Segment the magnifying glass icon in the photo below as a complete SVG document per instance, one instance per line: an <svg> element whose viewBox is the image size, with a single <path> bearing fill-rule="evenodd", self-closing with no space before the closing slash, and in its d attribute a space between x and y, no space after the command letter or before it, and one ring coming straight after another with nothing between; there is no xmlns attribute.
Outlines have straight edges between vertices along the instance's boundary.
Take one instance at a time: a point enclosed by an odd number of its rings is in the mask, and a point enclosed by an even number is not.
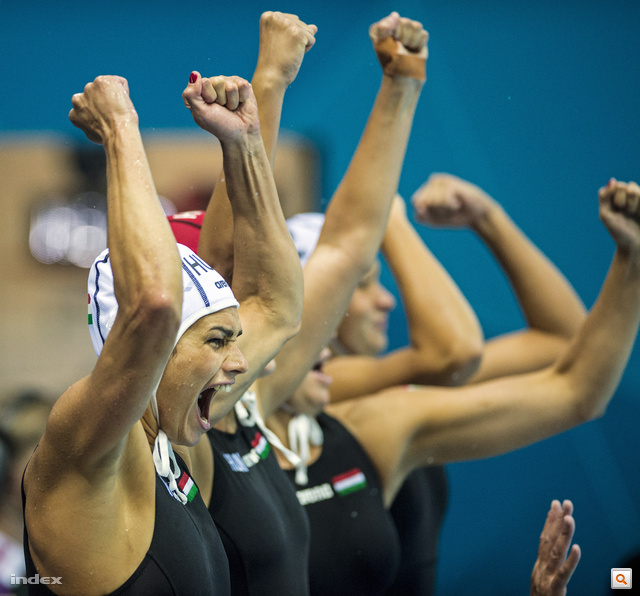
<svg viewBox="0 0 640 596"><path fill-rule="evenodd" d="M618 574L616 577L616 581L619 583L623 583L626 587L627 583L625 580L625 576L623 574Z"/></svg>

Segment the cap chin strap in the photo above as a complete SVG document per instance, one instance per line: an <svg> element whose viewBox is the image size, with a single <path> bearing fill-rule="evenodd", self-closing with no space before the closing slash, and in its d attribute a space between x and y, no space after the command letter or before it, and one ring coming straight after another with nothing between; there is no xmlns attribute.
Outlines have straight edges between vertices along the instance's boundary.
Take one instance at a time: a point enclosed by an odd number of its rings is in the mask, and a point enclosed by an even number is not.
<svg viewBox="0 0 640 596"><path fill-rule="evenodd" d="M295 482L299 485L308 485L308 475L307 470L310 457L310 445L318 446L323 444L323 432L315 417L309 416L305 414L297 414L289 421L288 430L290 448L300 456L300 464L296 467Z"/></svg>
<svg viewBox="0 0 640 596"><path fill-rule="evenodd" d="M154 391L151 399L151 403L153 414L158 425L158 434L154 442L153 455L153 460L156 471L167 484L172 495L184 505L188 502L187 496L180 491L177 484L177 480L181 472L176 460L171 444L165 432L160 428L156 392Z"/></svg>
<svg viewBox="0 0 640 596"><path fill-rule="evenodd" d="M289 448L285 447L276 434L267 427L259 411L255 392L251 391L246 391L235 406L235 412L241 425L247 427L256 425L268 441L273 447L277 448L296 469L302 464L301 458Z"/></svg>

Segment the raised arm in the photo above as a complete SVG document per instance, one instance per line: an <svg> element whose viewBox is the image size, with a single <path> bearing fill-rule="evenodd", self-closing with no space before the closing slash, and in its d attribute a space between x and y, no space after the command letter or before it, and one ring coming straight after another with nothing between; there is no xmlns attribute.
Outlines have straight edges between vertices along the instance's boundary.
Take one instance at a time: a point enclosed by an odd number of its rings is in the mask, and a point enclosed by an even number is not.
<svg viewBox="0 0 640 596"><path fill-rule="evenodd" d="M244 331L238 342L248 364L248 371L237 379L231 392L242 394L282 346L298 329L302 307L302 273L297 253L286 227L269 162L261 137L257 106L250 83L238 77L201 78L197 73L183 93L184 102L190 109L197 124L217 136L222 146L228 193L233 215L234 231L234 265L233 288L240 305L239 311ZM237 127L221 126L227 118L236 119Z"/></svg>
<svg viewBox="0 0 640 596"><path fill-rule="evenodd" d="M385 497L389 503L407 473L419 466L484 458L508 452L560 433L603 414L618 385L635 342L640 318L640 227L635 210L640 190L635 183L624 184L612 181L599 194L601 219L612 235L617 246L613 260L597 301L567 347L553 365L537 372L512 376L457 388L437 388L393 389L356 402L367 402L351 406L351 412L360 416L353 430L374 458L385 483Z"/></svg>
<svg viewBox="0 0 640 596"><path fill-rule="evenodd" d="M252 80L252 87L257 102L263 143L272 168L274 164L283 103L286 90L296 77L306 52L310 50L315 43L316 26L304 24L296 15L286 13L267 11L260 16L260 35L258 59ZM234 245L234 220L227 193L224 169L217 181L204 218L198 254L221 273L232 285Z"/></svg>
<svg viewBox="0 0 640 596"><path fill-rule="evenodd" d="M383 355L341 355L334 357L325 364L324 369L332 377L331 392L332 401L367 395L387 387L409 383L432 385L458 385L464 383L475 371L479 363L483 342L482 331L474 312L453 280L429 250L407 218L405 201L398 195L394 201L382 246L382 251L397 283L406 315L410 342L407 346Z"/></svg>
<svg viewBox="0 0 640 596"><path fill-rule="evenodd" d="M476 382L508 375L537 370L552 363L567 345L585 318L585 307L568 281L549 259L531 242L496 201L475 185L448 174L434 174L414 194L412 198L417 218L425 223L437 226L463 227L472 229L489 248L504 271L515 293L528 325L526 329L493 338L486 343L480 368L469 382Z"/></svg>
<svg viewBox="0 0 640 596"><path fill-rule="evenodd" d="M94 369L89 376L72 385L55 403L50 420L31 467L40 481L56 485L65 474L38 474L52 466L57 470L66 469L66 476L81 474L89 479L89 487L115 477L129 432L143 414L158 383L173 347L180 320L182 297L182 283L180 261L174 239L157 197L138 127L138 116L130 99L126 79L114 76L100 76L85 87L84 92L72 96L73 108L69 115L71 122L85 132L90 139L103 145L107 164L108 236L108 256L113 272L117 313L102 313L103 317L116 317Z"/></svg>
<svg viewBox="0 0 640 596"><path fill-rule="evenodd" d="M330 202L317 246L304 268L305 298L301 332L287 343L278 356L275 373L259 381L258 391L266 418L284 400L288 398L314 364L322 348L331 338L347 307L354 289L373 262L383 236L391 203L395 194L416 106L423 85L427 35L420 23L401 18L396 12L371 26L370 36L376 50L383 44L385 57L405 56L416 67L415 72L398 71L388 68L382 79L380 88L360 141L346 173Z"/></svg>

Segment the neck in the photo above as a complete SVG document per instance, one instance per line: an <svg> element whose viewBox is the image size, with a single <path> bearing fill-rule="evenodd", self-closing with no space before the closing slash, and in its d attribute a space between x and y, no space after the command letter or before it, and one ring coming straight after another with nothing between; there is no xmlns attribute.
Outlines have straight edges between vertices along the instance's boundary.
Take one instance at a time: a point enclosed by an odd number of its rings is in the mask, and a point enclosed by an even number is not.
<svg viewBox="0 0 640 596"><path fill-rule="evenodd" d="M235 414L235 410L233 409L225 415L219 422L214 425L215 429L226 433L233 434L237 432L237 420Z"/></svg>
<svg viewBox="0 0 640 596"><path fill-rule="evenodd" d="M278 436L284 446L289 448L288 427L290 420L293 418L294 414L281 408L280 408L264 422L267 427Z"/></svg>

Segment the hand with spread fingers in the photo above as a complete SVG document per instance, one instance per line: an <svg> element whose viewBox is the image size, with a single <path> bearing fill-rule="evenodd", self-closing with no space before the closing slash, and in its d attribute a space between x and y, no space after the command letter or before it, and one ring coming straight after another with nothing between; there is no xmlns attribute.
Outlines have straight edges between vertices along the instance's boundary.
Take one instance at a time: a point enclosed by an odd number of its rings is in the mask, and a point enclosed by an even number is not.
<svg viewBox="0 0 640 596"><path fill-rule="evenodd" d="M575 544L570 548L575 529L575 521L573 517L573 503L567 499L561 505L558 500L554 500L551 504L540 539L537 559L531 577L531 596L564 596L567 592L567 586L579 562L581 555L580 547Z"/></svg>

